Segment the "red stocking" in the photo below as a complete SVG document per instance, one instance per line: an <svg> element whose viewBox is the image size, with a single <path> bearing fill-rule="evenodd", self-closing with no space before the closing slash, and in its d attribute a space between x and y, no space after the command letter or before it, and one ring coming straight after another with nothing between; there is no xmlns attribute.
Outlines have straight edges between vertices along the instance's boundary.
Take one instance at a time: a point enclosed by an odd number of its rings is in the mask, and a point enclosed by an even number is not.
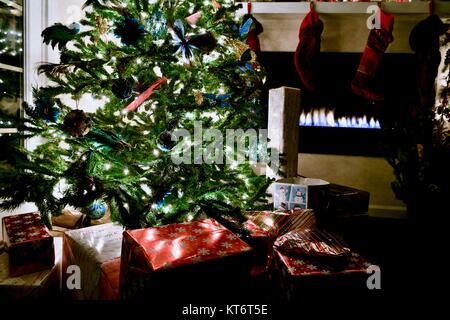
<svg viewBox="0 0 450 320"><path fill-rule="evenodd" d="M392 35L394 20L394 16L386 13L381 10L381 29L372 29L370 32L367 44L364 51L356 74L351 85L354 93L369 100L376 101L383 100L383 94L374 92L370 87L370 82L375 76L378 70L384 53L389 45L394 40Z"/></svg>
<svg viewBox="0 0 450 320"><path fill-rule="evenodd" d="M309 90L315 90L317 87L317 79L316 81L318 59L320 51L321 39L321 35L323 31L323 23L312 6L311 11L306 15L302 22L299 33L299 42L295 54L294 61L297 72L304 87Z"/></svg>
<svg viewBox="0 0 450 320"><path fill-rule="evenodd" d="M252 25L250 30L247 35L246 44L258 55L259 55L261 51L260 42L258 37L263 31L263 27L261 23L252 15L250 14L245 14L243 20L244 22L251 18L252 22Z"/></svg>

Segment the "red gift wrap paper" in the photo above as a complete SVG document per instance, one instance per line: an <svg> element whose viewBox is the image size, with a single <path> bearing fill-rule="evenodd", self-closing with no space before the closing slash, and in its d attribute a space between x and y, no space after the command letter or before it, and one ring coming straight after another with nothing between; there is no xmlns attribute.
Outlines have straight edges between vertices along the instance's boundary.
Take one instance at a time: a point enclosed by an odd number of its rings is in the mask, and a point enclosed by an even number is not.
<svg viewBox="0 0 450 320"><path fill-rule="evenodd" d="M174 294L180 294L184 290L191 293L202 286L204 292L218 288L225 278L237 279L250 275L251 253L251 247L230 231L213 219L207 219L188 223L181 223L152 228L136 230L126 230L123 235L120 291L123 299L142 299L149 291L161 297L165 294L161 293L171 287L177 287L168 293L172 298Z"/></svg>
<svg viewBox="0 0 450 320"><path fill-rule="evenodd" d="M3 232L4 240L7 245L9 253L9 268L10 276L14 277L29 273L50 269L54 266L55 259L53 238L49 233L47 227L42 223L39 212L29 213L4 217L3 220Z"/></svg>

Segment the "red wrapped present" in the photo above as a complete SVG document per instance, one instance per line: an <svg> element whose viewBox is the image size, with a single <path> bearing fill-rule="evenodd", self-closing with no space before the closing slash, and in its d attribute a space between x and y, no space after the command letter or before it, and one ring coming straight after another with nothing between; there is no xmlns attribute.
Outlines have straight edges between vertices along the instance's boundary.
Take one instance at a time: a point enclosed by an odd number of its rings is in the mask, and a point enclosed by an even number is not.
<svg viewBox="0 0 450 320"><path fill-rule="evenodd" d="M124 231L122 251L120 292L123 299L138 299L151 298L164 299L163 297L173 299L175 295L182 297L186 295L198 298L215 298L226 292L234 286L239 286L250 275L251 255L251 247L230 231L213 219L208 219L187 223L172 224L160 227Z"/></svg>
<svg viewBox="0 0 450 320"><path fill-rule="evenodd" d="M277 237L295 229L300 229L311 228L316 225L316 221L314 211L310 209L301 209L298 208L286 211L270 211L250 212L246 213L248 219L252 221L263 229L271 234L272 236Z"/></svg>
<svg viewBox="0 0 450 320"><path fill-rule="evenodd" d="M55 260L53 237L49 233L47 227L43 224L39 212L9 216L3 218L3 236L9 252L9 266L10 276L14 277L29 273L50 269L54 266Z"/></svg>
<svg viewBox="0 0 450 320"><path fill-rule="evenodd" d="M244 240L253 248L254 264L252 271L252 275L259 275L267 271L268 266L272 250L273 243L275 239L270 233L254 223L252 220L248 220L242 224L242 227L249 232L249 236Z"/></svg>
<svg viewBox="0 0 450 320"><path fill-rule="evenodd" d="M119 294L118 290L119 284L120 262L123 227L113 223L107 223L107 224L69 231L64 234L63 245L63 270L67 270L67 266L74 265L80 267L81 277L81 288L75 288L66 292L72 299L81 300L119 300ZM63 272L63 283L66 283L67 279L71 274Z"/></svg>
<svg viewBox="0 0 450 320"><path fill-rule="evenodd" d="M345 258L321 258L309 256L291 255L286 255L275 249L275 268L274 279L279 288L279 295L283 302L287 302L291 303L301 301L304 297L316 293L324 294L360 290L367 290L366 284L367 276L367 268L371 265L366 260L356 253L352 252L350 256Z"/></svg>

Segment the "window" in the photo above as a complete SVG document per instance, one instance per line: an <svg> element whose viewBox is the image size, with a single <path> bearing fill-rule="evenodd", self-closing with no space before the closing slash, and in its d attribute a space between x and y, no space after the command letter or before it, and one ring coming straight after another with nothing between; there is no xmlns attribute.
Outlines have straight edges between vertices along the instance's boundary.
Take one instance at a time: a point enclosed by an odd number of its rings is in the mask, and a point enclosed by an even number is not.
<svg viewBox="0 0 450 320"><path fill-rule="evenodd" d="M24 57L23 53L24 49L24 40L23 0L0 0L0 110L10 115L21 117L21 107L23 99L24 85ZM4 121L0 120L0 135L9 135L18 131L13 127L11 121Z"/></svg>

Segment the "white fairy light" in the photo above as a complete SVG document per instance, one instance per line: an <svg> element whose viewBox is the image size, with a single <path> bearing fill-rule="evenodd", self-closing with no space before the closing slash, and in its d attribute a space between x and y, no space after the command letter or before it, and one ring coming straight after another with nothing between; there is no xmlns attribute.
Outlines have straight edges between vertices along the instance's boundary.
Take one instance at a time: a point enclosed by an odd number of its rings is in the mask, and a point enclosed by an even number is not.
<svg viewBox="0 0 450 320"><path fill-rule="evenodd" d="M128 210L129 208L128 202L127 204L126 202L123 206L124 208Z"/></svg>
<svg viewBox="0 0 450 320"><path fill-rule="evenodd" d="M154 149L153 151L153 155L156 157L159 157L160 155L160 151L158 149Z"/></svg>
<svg viewBox="0 0 450 320"><path fill-rule="evenodd" d="M106 170L110 170L112 167L111 163L107 163L104 165L104 169Z"/></svg>
<svg viewBox="0 0 450 320"><path fill-rule="evenodd" d="M70 150L70 145L68 143L63 140L59 143L59 147L64 150Z"/></svg>
<svg viewBox="0 0 450 320"><path fill-rule="evenodd" d="M140 186L143 191L149 196L152 196L153 192L151 188L147 185L145 184L141 184Z"/></svg>
<svg viewBox="0 0 450 320"><path fill-rule="evenodd" d="M194 120L195 118L195 114L191 112L188 112L185 114L185 118L189 120Z"/></svg>
<svg viewBox="0 0 450 320"><path fill-rule="evenodd" d="M225 44L226 38L226 37L222 35L220 36L219 36L217 40L219 45L221 45L221 46Z"/></svg>
<svg viewBox="0 0 450 320"><path fill-rule="evenodd" d="M163 77L161 76L163 75L159 66L155 66L153 69L154 73L159 77Z"/></svg>
<svg viewBox="0 0 450 320"><path fill-rule="evenodd" d="M68 189L67 180L63 178L62 179L61 178L55 186L54 186L52 195L57 199L61 199L64 195L64 192Z"/></svg>
<svg viewBox="0 0 450 320"><path fill-rule="evenodd" d="M230 167L233 171L234 170L238 167L238 162L237 161L233 161L230 165Z"/></svg>
<svg viewBox="0 0 450 320"><path fill-rule="evenodd" d="M142 65L142 59L141 58L137 58L136 60L136 64L140 65L141 63Z"/></svg>
<svg viewBox="0 0 450 320"><path fill-rule="evenodd" d="M129 169L127 168L125 168L123 172L125 174L123 175L128 175L129 173Z"/></svg>
<svg viewBox="0 0 450 320"><path fill-rule="evenodd" d="M87 159L87 158L84 154L81 159L84 161L88 160Z"/></svg>
<svg viewBox="0 0 450 320"><path fill-rule="evenodd" d="M157 203L156 205L155 203L151 205L151 207L154 211L155 210L158 208Z"/></svg>
<svg viewBox="0 0 450 320"><path fill-rule="evenodd" d="M164 40L160 39L161 40L156 40L152 42L157 46L160 47L164 44Z"/></svg>
<svg viewBox="0 0 450 320"><path fill-rule="evenodd" d="M144 131L143 132L144 135L149 135L150 131L146 130Z"/></svg>
<svg viewBox="0 0 450 320"><path fill-rule="evenodd" d="M188 214L187 219L188 221L192 221L194 217L193 216L192 214Z"/></svg>

